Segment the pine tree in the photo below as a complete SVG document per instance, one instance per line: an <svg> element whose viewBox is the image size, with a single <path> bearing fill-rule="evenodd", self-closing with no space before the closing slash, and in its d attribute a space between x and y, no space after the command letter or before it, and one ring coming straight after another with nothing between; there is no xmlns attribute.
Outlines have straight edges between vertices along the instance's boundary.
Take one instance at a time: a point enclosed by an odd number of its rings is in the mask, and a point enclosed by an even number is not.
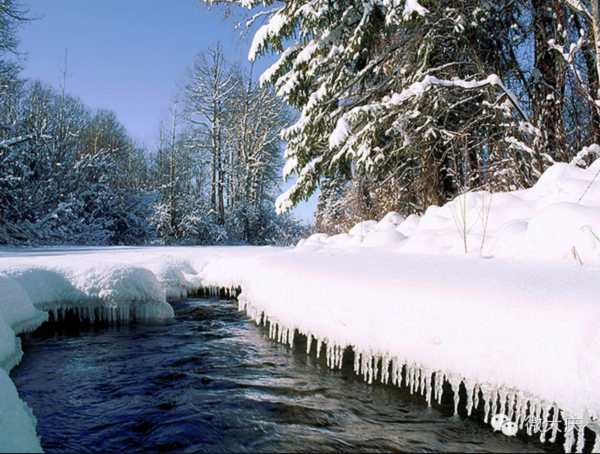
<svg viewBox="0 0 600 454"><path fill-rule="evenodd" d="M278 199L278 211L285 211L315 190L321 177L351 166L353 178L367 179L373 191L393 179L403 193L398 199L398 211L421 211L431 204L441 203L464 189L485 186L520 187L530 183L531 138L535 131L523 106L504 81L514 76L514 61L505 56L515 33L512 20L519 9L517 2L462 1L390 2L381 0L328 2L313 0L293 0L276 7L271 4L271 19L256 33L250 52L251 58L271 51L280 53L280 58L261 78L274 84L279 95L301 112L300 119L283 133L286 140L287 175L296 173L297 181L288 192ZM242 2L252 7L260 2Z"/></svg>

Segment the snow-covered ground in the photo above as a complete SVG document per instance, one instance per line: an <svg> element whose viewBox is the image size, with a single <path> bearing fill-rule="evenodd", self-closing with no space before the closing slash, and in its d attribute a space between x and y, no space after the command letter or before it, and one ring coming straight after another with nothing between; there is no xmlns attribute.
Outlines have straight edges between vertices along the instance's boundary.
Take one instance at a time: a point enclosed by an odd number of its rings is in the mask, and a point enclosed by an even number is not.
<svg viewBox="0 0 600 454"><path fill-rule="evenodd" d="M241 288L240 305L256 321L270 324L273 338L292 344L295 331L309 336L309 349L327 355L331 367L339 366L342 351L350 345L356 353L355 370L369 381L377 379L413 387L429 401L439 397L443 380L449 381L455 393L462 382L469 397L456 405L485 407L487 420L497 413L505 413L525 430L533 418L545 419L561 410L563 420L596 429L600 411L600 192L600 160L587 169L559 163L548 170L533 189L508 193L470 192L441 207L431 207L421 218L391 213L380 222L368 221L355 226L347 235L314 235L294 248L222 247L185 247L0 249L0 451L40 451L31 414L6 374L21 358L20 344L15 334L37 327L47 316L44 311L74 308L84 317L151 322L172 318L173 311L166 301L204 287ZM567 451L575 441L578 452L584 445L576 426L567 438ZM552 429L544 437L552 438Z"/></svg>

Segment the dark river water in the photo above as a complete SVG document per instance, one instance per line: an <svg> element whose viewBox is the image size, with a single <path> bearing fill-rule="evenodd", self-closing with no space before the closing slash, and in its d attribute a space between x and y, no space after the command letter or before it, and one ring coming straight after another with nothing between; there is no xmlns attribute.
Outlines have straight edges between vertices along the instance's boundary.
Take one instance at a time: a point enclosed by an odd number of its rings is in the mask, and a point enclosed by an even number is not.
<svg viewBox="0 0 600 454"><path fill-rule="evenodd" d="M177 315L173 322L157 326L132 325L112 327L61 322L49 323L23 338L24 360L10 373L22 398L29 404L38 420L38 431L45 452L452 452L562 452L560 444L542 444L522 436L508 437L483 424L480 415L454 417L451 393L446 393L443 403L427 409L424 398L393 386L378 384L368 385L353 373L350 357L342 370L333 371L327 368L324 358L317 359L314 352L307 356L301 338L293 349L270 340L265 329L257 326L238 311L235 302L215 299L197 299L173 303Z"/></svg>

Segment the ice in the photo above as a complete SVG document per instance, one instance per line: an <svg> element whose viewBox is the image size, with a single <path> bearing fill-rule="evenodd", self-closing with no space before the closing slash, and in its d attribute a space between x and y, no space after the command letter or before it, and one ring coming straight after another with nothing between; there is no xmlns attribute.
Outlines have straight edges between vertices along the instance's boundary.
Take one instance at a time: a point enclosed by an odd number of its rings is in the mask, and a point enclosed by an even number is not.
<svg viewBox="0 0 600 454"><path fill-rule="evenodd" d="M47 319L47 314L36 309L31 302L24 290L18 282L8 276L0 275L0 310L3 315L4 320L8 323L16 334L23 332L32 331Z"/></svg>
<svg viewBox="0 0 600 454"><path fill-rule="evenodd" d="M35 430L36 422L35 418L29 408L19 397L16 389L5 370L0 368L0 451L5 452L43 452Z"/></svg>
<svg viewBox="0 0 600 454"><path fill-rule="evenodd" d="M461 377L455 374L451 374L448 378L448 380L452 388L452 389L454 396L454 414L457 415L458 413L458 406L460 401L459 397L459 393L461 381ZM492 413L495 414L495 412Z"/></svg>

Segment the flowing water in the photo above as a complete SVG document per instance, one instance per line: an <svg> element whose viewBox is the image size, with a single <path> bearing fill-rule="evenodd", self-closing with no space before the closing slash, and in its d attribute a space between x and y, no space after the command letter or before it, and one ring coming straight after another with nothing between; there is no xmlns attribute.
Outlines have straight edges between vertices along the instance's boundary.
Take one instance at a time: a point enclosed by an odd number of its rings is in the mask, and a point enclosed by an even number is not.
<svg viewBox="0 0 600 454"><path fill-rule="evenodd" d="M481 415L454 417L451 393L446 392L442 404L427 408L424 398L399 388L376 383L369 385L355 375L349 358L341 371L327 369L325 359L306 354L301 338L293 349L270 340L264 327L258 327L237 310L236 302L213 299L198 299L175 302L176 319L171 323L153 326L131 325L113 327L62 322L49 323L23 338L24 360L10 373L22 398L29 404L38 420L37 429L46 452L442 452L561 452L561 445L542 444L520 433L510 438L482 423Z"/></svg>

